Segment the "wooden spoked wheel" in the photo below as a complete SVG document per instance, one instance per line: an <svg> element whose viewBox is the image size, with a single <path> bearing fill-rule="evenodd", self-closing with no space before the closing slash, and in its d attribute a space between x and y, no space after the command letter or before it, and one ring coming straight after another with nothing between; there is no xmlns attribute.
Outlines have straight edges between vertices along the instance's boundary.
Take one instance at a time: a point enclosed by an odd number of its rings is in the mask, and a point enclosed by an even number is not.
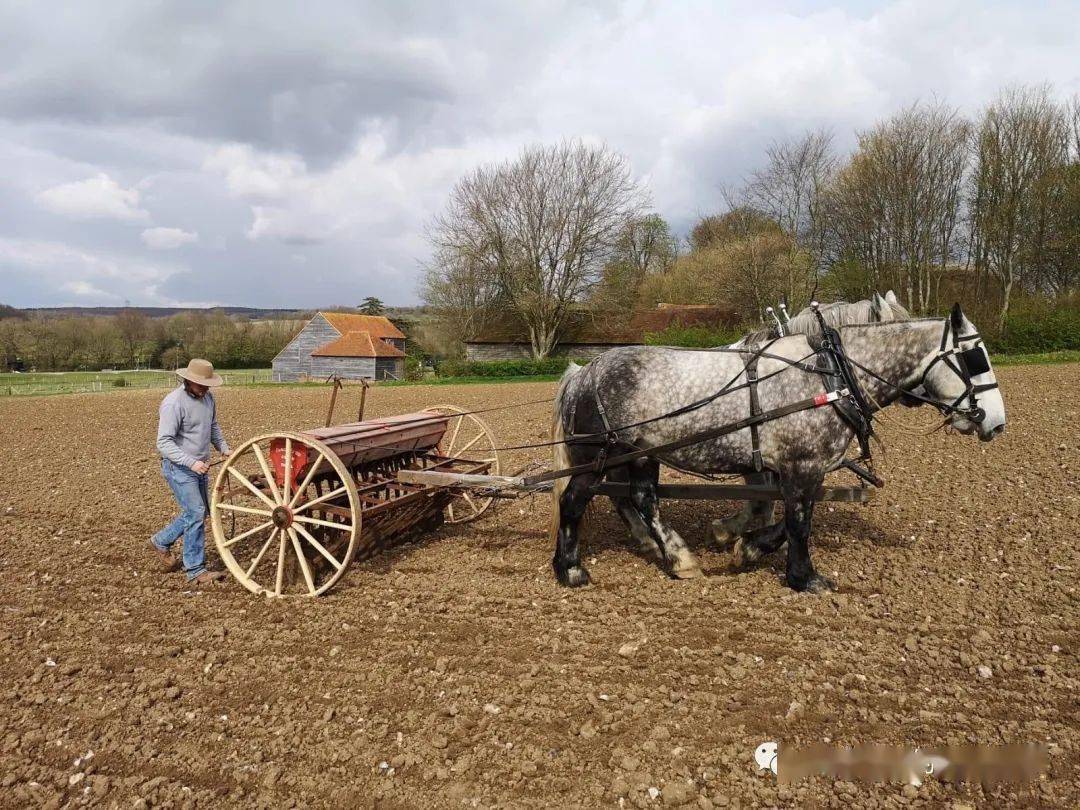
<svg viewBox="0 0 1080 810"><path fill-rule="evenodd" d="M362 519L354 477L342 462L324 443L297 433L283 432L256 437L244 443L226 460L215 481L210 504L212 528L218 552L229 571L248 591L273 597L297 595L318 596L329 590L344 574L361 537Z"/></svg>
<svg viewBox="0 0 1080 810"><path fill-rule="evenodd" d="M489 426L477 416L452 405L440 405L425 408L425 410L450 417L446 432L437 447L439 454L445 457L487 464L486 468L480 470L483 474L499 475L501 470L500 461L494 434ZM445 522L451 524L467 523L480 517L494 502L494 497L479 497L464 489L454 491L454 497L446 507Z"/></svg>

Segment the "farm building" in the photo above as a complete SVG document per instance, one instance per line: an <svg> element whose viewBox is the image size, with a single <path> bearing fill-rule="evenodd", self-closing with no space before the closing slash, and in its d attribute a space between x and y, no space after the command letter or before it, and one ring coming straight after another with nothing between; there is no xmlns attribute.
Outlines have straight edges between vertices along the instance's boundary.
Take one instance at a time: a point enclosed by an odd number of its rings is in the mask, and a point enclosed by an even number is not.
<svg viewBox="0 0 1080 810"><path fill-rule="evenodd" d="M571 319L553 354L588 360L614 347L644 344L647 334L661 332L673 326L687 327L700 326L712 329L727 329L736 326L739 319L734 311L725 307L706 305L677 305L661 303L654 309L635 312L628 320L625 313L610 313L590 311L578 311ZM532 354L526 326L512 319L505 319L494 325L475 338L465 342L466 356L469 361L483 361L530 358Z"/></svg>
<svg viewBox="0 0 1080 810"><path fill-rule="evenodd" d="M278 381L293 381L311 379L325 379L335 374L344 379L403 379L406 336L385 317L333 312L318 312L272 361L273 380Z"/></svg>

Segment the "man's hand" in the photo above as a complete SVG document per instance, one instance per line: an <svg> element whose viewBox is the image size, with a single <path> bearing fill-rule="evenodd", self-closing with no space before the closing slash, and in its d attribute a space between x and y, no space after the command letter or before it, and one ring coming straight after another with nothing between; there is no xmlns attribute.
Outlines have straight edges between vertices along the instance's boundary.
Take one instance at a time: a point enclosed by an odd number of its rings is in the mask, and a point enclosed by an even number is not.
<svg viewBox="0 0 1080 810"><path fill-rule="evenodd" d="M200 474L204 474L208 472L210 468L209 464L206 461L198 460L193 464L191 468L195 473Z"/></svg>

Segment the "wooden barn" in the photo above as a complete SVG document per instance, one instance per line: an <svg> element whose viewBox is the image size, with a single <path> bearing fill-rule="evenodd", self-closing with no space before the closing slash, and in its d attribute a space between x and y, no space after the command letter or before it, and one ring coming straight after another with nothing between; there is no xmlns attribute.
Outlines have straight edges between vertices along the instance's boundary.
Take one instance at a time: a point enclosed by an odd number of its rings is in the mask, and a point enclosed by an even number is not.
<svg viewBox="0 0 1080 810"><path fill-rule="evenodd" d="M584 310L573 313L553 354L588 360L614 347L643 344L648 334L662 332L671 327L707 327L713 329L730 329L739 323L738 313L727 307L704 305L677 305L661 303L655 309L638 311L631 314ZM474 339L465 341L466 358L471 361L484 361L532 358L531 347L525 325L511 316L499 320Z"/></svg>
<svg viewBox="0 0 1080 810"><path fill-rule="evenodd" d="M387 317L333 312L318 312L272 361L273 379L277 381L294 381L325 379L335 374L344 379L400 379L404 378L405 336Z"/></svg>

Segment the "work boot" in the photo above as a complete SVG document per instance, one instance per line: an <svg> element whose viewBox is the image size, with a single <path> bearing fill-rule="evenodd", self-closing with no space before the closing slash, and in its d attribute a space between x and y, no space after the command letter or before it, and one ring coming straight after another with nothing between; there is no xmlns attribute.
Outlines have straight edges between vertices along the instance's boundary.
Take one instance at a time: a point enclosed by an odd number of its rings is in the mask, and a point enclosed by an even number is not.
<svg viewBox="0 0 1080 810"><path fill-rule="evenodd" d="M149 543L160 568L164 573L172 573L180 570L182 563L169 552L161 549L156 546L151 538Z"/></svg>
<svg viewBox="0 0 1080 810"><path fill-rule="evenodd" d="M206 570L189 581L189 584L199 587L209 586L223 580L225 575L220 571L214 571Z"/></svg>

